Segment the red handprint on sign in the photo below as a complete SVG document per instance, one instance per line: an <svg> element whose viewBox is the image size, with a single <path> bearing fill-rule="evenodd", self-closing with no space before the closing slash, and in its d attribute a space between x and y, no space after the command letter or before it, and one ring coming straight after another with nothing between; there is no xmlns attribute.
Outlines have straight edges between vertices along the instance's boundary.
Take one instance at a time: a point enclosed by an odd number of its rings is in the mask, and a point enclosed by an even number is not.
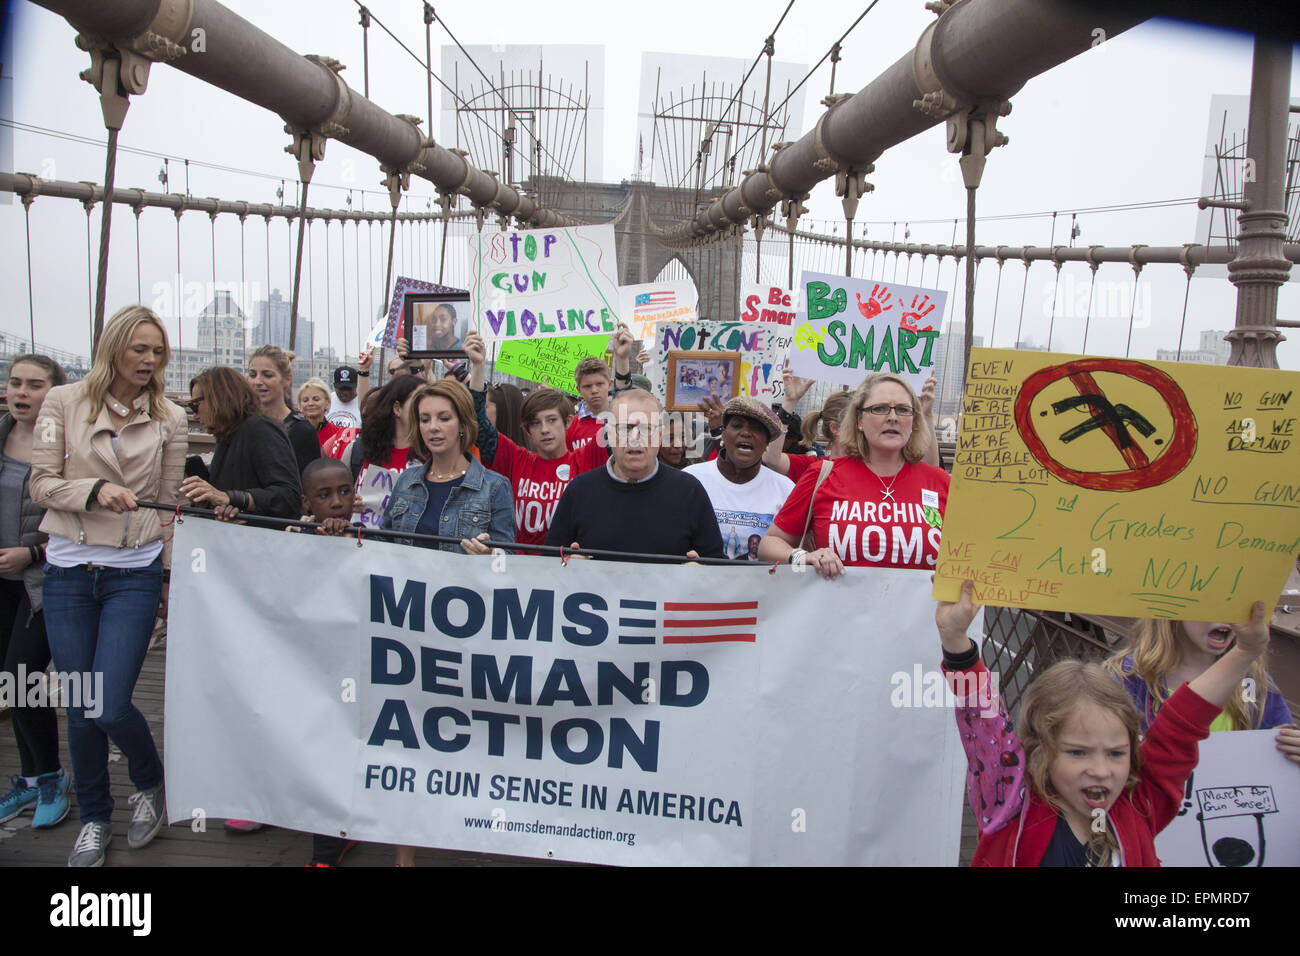
<svg viewBox="0 0 1300 956"><path fill-rule="evenodd" d="M878 284L874 286L867 302L863 303L860 293L856 294L859 310L863 317L871 319L894 306L885 304L891 297L887 287L882 287Z"/></svg>
<svg viewBox="0 0 1300 956"><path fill-rule="evenodd" d="M914 295L911 305L911 311L904 312L900 321L900 328L913 332L926 331L931 331L933 326L927 325L923 328L919 328L919 322L935 309L935 304L930 302L928 295Z"/></svg>

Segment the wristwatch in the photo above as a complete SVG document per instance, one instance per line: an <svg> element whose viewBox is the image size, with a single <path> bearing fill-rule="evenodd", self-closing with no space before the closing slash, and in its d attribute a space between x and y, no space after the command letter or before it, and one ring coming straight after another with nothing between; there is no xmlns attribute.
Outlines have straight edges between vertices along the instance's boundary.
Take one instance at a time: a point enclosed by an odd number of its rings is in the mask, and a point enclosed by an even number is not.
<svg viewBox="0 0 1300 956"><path fill-rule="evenodd" d="M805 563L805 559L808 552L804 549L795 549L791 554L789 558L789 563L793 565Z"/></svg>

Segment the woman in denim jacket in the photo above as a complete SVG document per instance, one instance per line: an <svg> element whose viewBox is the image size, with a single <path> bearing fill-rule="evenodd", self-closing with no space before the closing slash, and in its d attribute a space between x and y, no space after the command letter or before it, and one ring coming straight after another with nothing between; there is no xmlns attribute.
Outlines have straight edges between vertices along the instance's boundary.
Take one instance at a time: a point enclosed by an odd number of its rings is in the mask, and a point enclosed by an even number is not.
<svg viewBox="0 0 1300 956"><path fill-rule="evenodd" d="M379 522L382 530L461 537L459 544L447 542L435 546L441 550L489 555L490 549L484 541L515 542L515 525L510 487L507 479L484 468L468 451L477 442L477 418L469 390L452 378L421 386L409 397L410 447L427 462L411 466L400 474ZM413 866L415 847L396 847L396 866Z"/></svg>
<svg viewBox="0 0 1300 956"><path fill-rule="evenodd" d="M508 481L501 476L489 471L467 452L477 442L477 420L469 391L452 378L421 386L410 398L411 449L427 461L407 468L398 478L381 518L380 527L385 530L461 537L460 544L444 543L436 546L441 550L480 554L491 553L484 541L515 541L515 527L512 498Z"/></svg>

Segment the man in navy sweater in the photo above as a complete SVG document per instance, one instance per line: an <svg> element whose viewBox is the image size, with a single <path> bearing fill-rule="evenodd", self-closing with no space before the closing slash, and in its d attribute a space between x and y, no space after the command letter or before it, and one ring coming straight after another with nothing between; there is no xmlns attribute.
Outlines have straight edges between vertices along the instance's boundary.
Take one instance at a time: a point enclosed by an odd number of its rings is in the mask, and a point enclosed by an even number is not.
<svg viewBox="0 0 1300 956"><path fill-rule="evenodd" d="M545 544L679 556L721 558L725 555L716 517L705 489L693 476L661 465L657 456L661 430L661 405L652 394L639 388L620 391L611 404L606 429L612 456L606 466L574 477L560 497Z"/></svg>

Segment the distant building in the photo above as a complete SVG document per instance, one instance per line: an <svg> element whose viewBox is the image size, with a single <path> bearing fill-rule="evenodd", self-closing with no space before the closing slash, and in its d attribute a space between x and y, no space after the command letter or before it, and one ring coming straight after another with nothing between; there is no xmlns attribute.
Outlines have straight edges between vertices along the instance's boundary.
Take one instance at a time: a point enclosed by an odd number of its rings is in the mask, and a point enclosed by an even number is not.
<svg viewBox="0 0 1300 956"><path fill-rule="evenodd" d="M1226 331L1211 330L1200 333L1199 349L1184 348L1181 353L1176 349L1157 349L1156 361L1176 361L1192 363L1226 365L1231 351L1230 345L1225 339Z"/></svg>
<svg viewBox="0 0 1300 956"><path fill-rule="evenodd" d="M188 394L190 381L206 368L221 365L244 369L246 355L245 332L246 317L235 302L230 292L219 290L198 317L198 346L174 350L166 374L166 386L168 394Z"/></svg>
<svg viewBox="0 0 1300 956"><path fill-rule="evenodd" d="M249 334L249 352L262 345L274 345L283 348L289 348L291 303L283 299L278 289L272 289L269 298L255 303L255 322ZM314 322L299 315L295 333L293 376L295 385L299 385L315 375L319 375L322 366L319 361L314 362Z"/></svg>
<svg viewBox="0 0 1300 956"><path fill-rule="evenodd" d="M937 380L935 412L937 416L959 414L961 407L964 351L964 323L950 322L945 325L935 350L934 374ZM973 336L973 347L983 347L983 336Z"/></svg>
<svg viewBox="0 0 1300 956"><path fill-rule="evenodd" d="M89 357L49 347L38 340L36 349L32 350L30 340L13 334L0 332L0 390L7 381L11 359L18 355L34 352L50 357L60 364L70 382L80 381L89 371L91 363Z"/></svg>

